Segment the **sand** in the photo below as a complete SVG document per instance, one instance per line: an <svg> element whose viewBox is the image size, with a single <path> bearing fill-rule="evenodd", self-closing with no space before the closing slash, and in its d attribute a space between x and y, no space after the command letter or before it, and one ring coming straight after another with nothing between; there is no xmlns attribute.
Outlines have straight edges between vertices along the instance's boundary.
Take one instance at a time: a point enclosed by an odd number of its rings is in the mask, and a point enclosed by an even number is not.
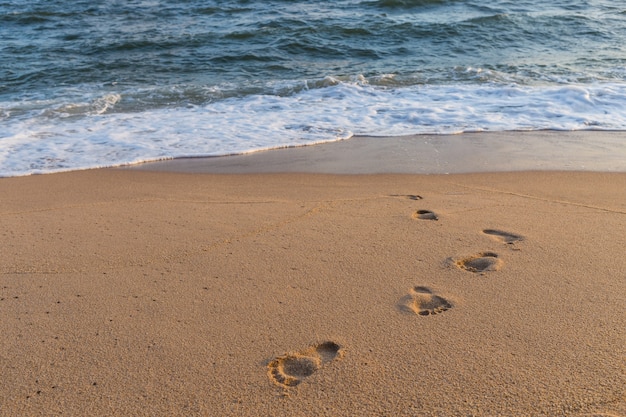
<svg viewBox="0 0 626 417"><path fill-rule="evenodd" d="M0 179L0 333L0 416L557 416L626 416L626 173L574 172L481 173L460 175L200 174L105 169L37 176Z"/></svg>
<svg viewBox="0 0 626 417"><path fill-rule="evenodd" d="M373 137L359 136L346 140L319 145L278 149L272 151L230 156L226 158L183 158L133 166L129 169L154 171L210 173L273 173L280 172L348 174L396 173L437 174L486 172L537 171L581 171L626 172L626 131L510 131L506 132L481 132L452 135L418 135L394 137Z"/></svg>

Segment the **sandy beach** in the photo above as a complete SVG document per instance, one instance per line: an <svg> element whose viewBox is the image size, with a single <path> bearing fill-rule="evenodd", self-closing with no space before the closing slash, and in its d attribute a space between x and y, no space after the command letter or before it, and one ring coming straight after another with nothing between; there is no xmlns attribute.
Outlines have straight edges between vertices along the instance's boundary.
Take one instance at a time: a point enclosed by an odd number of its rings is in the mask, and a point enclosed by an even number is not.
<svg viewBox="0 0 626 417"><path fill-rule="evenodd" d="M97 170L0 179L0 334L0 416L626 416L626 172L532 171L437 175L405 174L239 173L227 174L115 169Z"/></svg>

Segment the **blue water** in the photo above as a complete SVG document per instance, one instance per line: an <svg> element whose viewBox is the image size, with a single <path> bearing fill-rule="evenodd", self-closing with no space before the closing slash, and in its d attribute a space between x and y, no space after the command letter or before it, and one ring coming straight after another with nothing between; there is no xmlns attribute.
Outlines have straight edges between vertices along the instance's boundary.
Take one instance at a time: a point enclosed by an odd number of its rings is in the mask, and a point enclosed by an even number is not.
<svg viewBox="0 0 626 417"><path fill-rule="evenodd" d="M46 0L0 0L0 176L11 176L116 165L183 156L221 155L345 139L355 135L383 136L428 133L551 129L566 130L626 130L626 2L604 0L572 1L503 0L481 1L442 0L238 1L113 1L101 2Z"/></svg>

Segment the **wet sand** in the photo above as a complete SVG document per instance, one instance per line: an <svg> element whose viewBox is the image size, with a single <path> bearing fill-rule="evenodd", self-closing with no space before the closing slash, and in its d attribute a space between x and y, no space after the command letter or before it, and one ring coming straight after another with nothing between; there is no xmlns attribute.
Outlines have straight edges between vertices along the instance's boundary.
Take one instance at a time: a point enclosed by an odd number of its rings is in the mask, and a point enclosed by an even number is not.
<svg viewBox="0 0 626 417"><path fill-rule="evenodd" d="M126 168L139 170L198 173L273 173L296 172L339 174L373 174L378 173L433 174L527 171L581 171L626 172L626 132L616 131L529 131L525 132L482 132L453 135L420 135L397 137L354 137L348 140L301 147L287 148L226 157L198 158L183 158L136 165Z"/></svg>

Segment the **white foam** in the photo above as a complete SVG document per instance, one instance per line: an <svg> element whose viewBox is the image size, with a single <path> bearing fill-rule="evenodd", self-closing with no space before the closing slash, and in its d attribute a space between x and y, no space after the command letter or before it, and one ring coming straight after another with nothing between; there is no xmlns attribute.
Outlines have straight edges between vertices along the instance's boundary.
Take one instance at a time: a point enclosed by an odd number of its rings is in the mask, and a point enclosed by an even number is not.
<svg viewBox="0 0 626 417"><path fill-rule="evenodd" d="M125 100L124 93L108 93L76 103L51 102L44 110L33 110L27 102L16 112L14 103L0 103L0 176L10 176L107 166L186 156L222 155L345 139L355 134L377 136L456 133L470 131L536 130L540 129L577 130L583 129L626 130L626 84L606 83L567 85L523 86L512 84L417 85L402 87L371 86L362 77L351 82L328 79L312 88L301 88L291 95L255 95L215 101L202 106L195 105L130 112L115 111ZM31 107L41 109L41 103Z"/></svg>

